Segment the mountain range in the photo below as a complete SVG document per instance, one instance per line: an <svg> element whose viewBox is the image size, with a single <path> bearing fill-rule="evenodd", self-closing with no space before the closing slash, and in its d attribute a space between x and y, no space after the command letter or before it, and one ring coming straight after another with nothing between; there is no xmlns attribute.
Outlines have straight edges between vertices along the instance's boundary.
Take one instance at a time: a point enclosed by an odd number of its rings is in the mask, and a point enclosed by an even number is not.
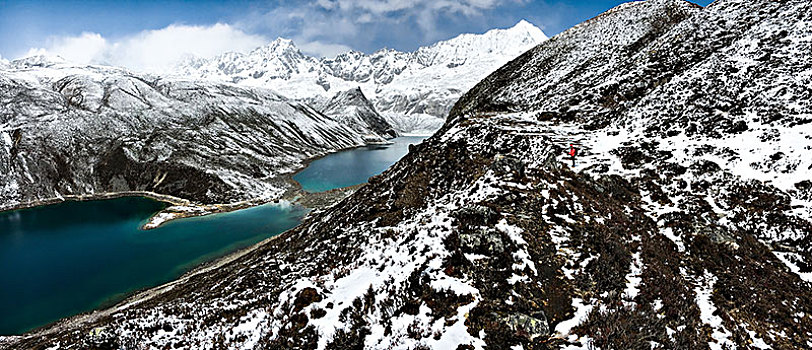
<svg viewBox="0 0 812 350"><path fill-rule="evenodd" d="M511 28L491 30L484 34L467 34L407 53L385 49L369 55L351 51L331 59L318 59L302 54L290 40L279 39L248 54L229 53L207 60L185 61L174 74L144 74L117 67L73 64L58 57L35 56L9 62L0 60L0 102L0 140L5 152L0 154L1 208L30 205L59 198L121 192L149 192L203 204L273 200L296 187L284 177L303 167L304 161L330 152L362 145L374 138L391 138L408 132L431 133L443 123L441 118L463 91L503 63L546 38L539 29L524 21Z"/></svg>
<svg viewBox="0 0 812 350"><path fill-rule="evenodd" d="M328 117L304 103L291 100L270 90L213 82L182 80L134 73L121 68L101 66L79 66L52 58L38 56L15 61L0 71L0 201L5 208L66 196L137 191L169 195L199 203L229 203L257 199L265 201L277 198L295 186L281 177L302 168L305 160L338 150L364 145L366 136L383 132L385 137L394 136L390 126L382 125L354 124ZM342 101L335 101L333 108L342 108Z"/></svg>
<svg viewBox="0 0 812 350"><path fill-rule="evenodd" d="M180 76L235 83L240 85L271 88L290 98L305 101L318 108L337 93L359 87L377 109L399 133L429 133L439 128L454 102L467 90L494 70L520 54L547 39L542 30L523 20L511 28L491 30L483 34L466 34L409 52L402 52L390 49L382 49L371 54L351 51L340 54L333 58L317 58L303 54L291 40L280 38L247 54L230 52L210 59L188 57L172 71Z"/></svg>

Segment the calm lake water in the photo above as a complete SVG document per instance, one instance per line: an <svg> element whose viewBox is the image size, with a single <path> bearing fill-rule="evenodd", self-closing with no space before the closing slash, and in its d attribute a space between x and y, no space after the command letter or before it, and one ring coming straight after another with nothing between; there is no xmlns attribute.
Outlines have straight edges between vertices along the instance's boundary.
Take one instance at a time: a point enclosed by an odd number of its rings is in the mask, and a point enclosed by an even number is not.
<svg viewBox="0 0 812 350"><path fill-rule="evenodd" d="M116 199L80 202L74 201L40 207L0 213L0 335L18 334L63 318L117 302L129 293L171 281L200 263L211 260L278 234L297 226L308 210L298 206L265 205L231 212L171 221L156 229L147 231L139 230L149 217L165 207L164 203L140 196ZM294 177L308 191L316 192L363 183L371 176L381 173L408 152L408 144L421 142L424 137L402 137L393 140L395 144L381 148L365 147L334 153L311 163L309 167Z"/></svg>
<svg viewBox="0 0 812 350"><path fill-rule="evenodd" d="M126 293L168 282L200 263L253 244L296 226L307 212L305 208L293 206L265 205L232 212L172 221L154 230L145 231L138 228L153 214L166 205L141 196L107 200L80 202L75 201L4 213L0 213L0 320L0 335L16 334L50 322L120 300Z"/></svg>
<svg viewBox="0 0 812 350"><path fill-rule="evenodd" d="M368 146L335 153L311 162L307 168L294 175L293 179L300 183L305 191L312 192L318 192L365 183L368 178L381 173L408 153L408 145L419 143L427 137L417 136L406 136L393 139L394 145L382 147Z"/></svg>

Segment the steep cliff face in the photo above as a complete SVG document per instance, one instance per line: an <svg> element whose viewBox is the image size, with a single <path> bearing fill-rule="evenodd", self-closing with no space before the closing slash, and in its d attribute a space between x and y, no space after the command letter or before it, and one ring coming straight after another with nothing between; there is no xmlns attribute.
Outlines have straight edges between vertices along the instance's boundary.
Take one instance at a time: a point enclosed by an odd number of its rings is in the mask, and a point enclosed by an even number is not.
<svg viewBox="0 0 812 350"><path fill-rule="evenodd" d="M812 203L808 151L810 136L809 59L789 59L788 54L810 55L812 3L800 0L743 2L720 0L704 10L680 1L654 0L623 5L546 42L489 77L460 100L445 126L384 173L340 203L310 216L301 226L255 248L122 303L115 308L66 320L40 331L0 343L12 348L71 343L74 347L123 347L389 349L629 349L812 348L812 294L810 262ZM603 32L628 41L622 45L580 45ZM571 143L580 151L574 165L564 151ZM546 49L572 48L553 60ZM544 84L579 81L581 88ZM548 88L569 96L537 94ZM569 69L570 62L580 62L589 68ZM746 78L750 81L736 89L734 82ZM580 96L604 88L603 95ZM761 39L779 37L768 45Z"/></svg>
<svg viewBox="0 0 812 350"><path fill-rule="evenodd" d="M389 123L380 115L372 104L365 96L359 87L345 91L340 92L331 98L321 110L326 115L344 124L353 128L359 132L365 132L372 131L378 136L385 138L392 138L397 137L397 133Z"/></svg>
<svg viewBox="0 0 812 350"><path fill-rule="evenodd" d="M0 179L0 201L3 206L69 194L136 190L157 192L205 203L222 203L248 199L277 197L290 186L277 178L300 167L305 159L339 149L362 145L364 135L373 131L364 125L355 126L337 122L304 104L286 99L266 89L237 87L232 85L178 80L139 75L109 67L80 67L39 57L15 62L7 69L0 70Z"/></svg>

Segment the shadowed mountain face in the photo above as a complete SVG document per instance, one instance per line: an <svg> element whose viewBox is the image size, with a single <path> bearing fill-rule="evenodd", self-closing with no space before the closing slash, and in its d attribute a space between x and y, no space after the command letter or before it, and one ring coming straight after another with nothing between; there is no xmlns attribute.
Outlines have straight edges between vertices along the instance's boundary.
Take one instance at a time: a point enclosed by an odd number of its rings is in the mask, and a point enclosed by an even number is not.
<svg viewBox="0 0 812 350"><path fill-rule="evenodd" d="M167 194L205 203L219 203L258 198L270 199L280 196L289 186L277 176L299 169L305 159L336 150L364 144L363 136L374 131L365 126L340 123L299 102L291 101L265 89L237 87L230 85L169 79L138 75L119 69L104 67L77 67L40 58L12 62L12 67L0 70L0 174L0 202L5 205L72 194L139 190Z"/></svg>
<svg viewBox="0 0 812 350"><path fill-rule="evenodd" d="M398 135L389 123L378 113L373 105L364 95L360 88L356 88L338 93L330 99L322 109L322 113L344 124L353 128L359 132L364 132L373 131L375 134L384 138L392 138Z"/></svg>
<svg viewBox="0 0 812 350"><path fill-rule="evenodd" d="M68 320L36 333L6 340L7 347L31 347L61 343L91 347L149 346L343 349L366 348L506 349L520 345L525 349L687 349L752 348L799 349L812 347L812 289L810 283L812 196L810 148L812 4L807 1L749 1L721 0L703 9L682 1L654 0L623 5L545 42L492 74L459 100L444 127L384 173L338 204L310 216L301 226L218 267L193 273L168 287L135 297L117 308ZM575 163L563 152L571 143L579 150Z"/></svg>

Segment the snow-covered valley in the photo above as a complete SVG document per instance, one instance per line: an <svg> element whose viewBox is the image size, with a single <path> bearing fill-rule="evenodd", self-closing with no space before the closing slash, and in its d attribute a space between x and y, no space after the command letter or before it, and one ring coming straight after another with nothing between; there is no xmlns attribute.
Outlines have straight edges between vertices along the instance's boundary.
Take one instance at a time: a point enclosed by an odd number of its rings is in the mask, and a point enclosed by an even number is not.
<svg viewBox="0 0 812 350"><path fill-rule="evenodd" d="M0 191L1 207L7 207L69 195L88 195L98 192L143 191L169 195L199 203L230 203L248 200L266 201L278 198L293 187L283 176L301 168L305 160L341 149L363 145L366 134L378 135L367 125L352 125L324 115L306 104L290 100L267 89L234 86L230 84L174 79L134 73L123 69L99 66L79 66L43 57L34 57L12 63L9 68L0 69L1 98L0 117L0 173L4 181Z"/></svg>

